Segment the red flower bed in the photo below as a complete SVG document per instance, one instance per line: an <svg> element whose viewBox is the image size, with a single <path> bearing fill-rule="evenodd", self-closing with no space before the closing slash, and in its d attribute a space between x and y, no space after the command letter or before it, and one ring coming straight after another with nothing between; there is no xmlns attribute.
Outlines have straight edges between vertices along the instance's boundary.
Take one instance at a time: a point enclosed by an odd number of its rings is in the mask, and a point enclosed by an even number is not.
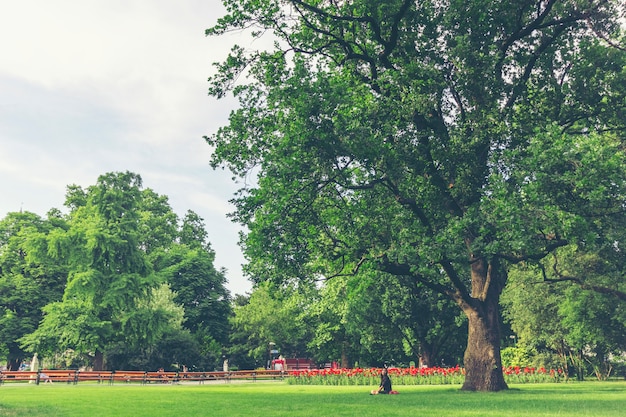
<svg viewBox="0 0 626 417"><path fill-rule="evenodd" d="M377 385L380 380L381 368L329 368L327 369L299 370L288 371L288 382L292 384L325 385ZM447 368L441 367L419 368L414 367L406 368L399 368L393 367L387 369L394 385L423 385L462 384L464 380L465 370L458 366ZM508 383L554 382L559 381L562 374L562 370L548 370L544 368L524 367L509 367L503 369L504 375Z"/></svg>

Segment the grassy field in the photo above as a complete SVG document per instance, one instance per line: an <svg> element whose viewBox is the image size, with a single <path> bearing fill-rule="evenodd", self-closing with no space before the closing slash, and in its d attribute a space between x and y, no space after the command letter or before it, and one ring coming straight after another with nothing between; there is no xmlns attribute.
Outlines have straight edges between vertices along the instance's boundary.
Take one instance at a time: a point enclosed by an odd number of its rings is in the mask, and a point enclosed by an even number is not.
<svg viewBox="0 0 626 417"><path fill-rule="evenodd" d="M459 386L399 386L400 395L384 396L369 396L369 387L357 386L304 386L288 385L283 382L273 383L247 383L188 385L108 385L86 384L79 385L45 384L37 386L28 384L6 384L0 387L0 416L16 417L29 416L97 417L112 416L154 417L163 416L283 416L288 417L353 416L358 417L379 416L452 416L456 417L477 416L537 417L558 416L588 416L592 417L615 416L626 416L626 381L601 383L595 382L556 384L533 384L513 386L509 391L497 393L472 393L459 391Z"/></svg>

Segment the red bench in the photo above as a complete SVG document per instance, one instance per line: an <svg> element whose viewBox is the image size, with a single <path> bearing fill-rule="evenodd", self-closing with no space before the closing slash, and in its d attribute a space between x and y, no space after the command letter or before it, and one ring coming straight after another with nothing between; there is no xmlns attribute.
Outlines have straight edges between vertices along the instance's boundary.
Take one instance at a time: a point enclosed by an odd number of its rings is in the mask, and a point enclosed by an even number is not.
<svg viewBox="0 0 626 417"><path fill-rule="evenodd" d="M43 383L64 382L70 384L74 384L78 381L76 381L77 370L39 370L39 383Z"/></svg>
<svg viewBox="0 0 626 417"><path fill-rule="evenodd" d="M317 368L317 364L313 361L309 359L303 358L284 358L286 370L290 370L315 369Z"/></svg>
<svg viewBox="0 0 626 417"><path fill-rule="evenodd" d="M146 383L145 382L146 371L131 371L117 370L112 373L111 380L111 384L116 381L129 383L134 382Z"/></svg>
<svg viewBox="0 0 626 417"><path fill-rule="evenodd" d="M76 383L76 379L77 371L73 370L42 370L38 371L4 371L0 372L0 384L7 382L31 382L37 384L43 383L64 382L69 384Z"/></svg>
<svg viewBox="0 0 626 417"><path fill-rule="evenodd" d="M0 371L0 384L7 382L31 382L38 383L39 379L39 373L36 371Z"/></svg>
<svg viewBox="0 0 626 417"><path fill-rule="evenodd" d="M174 383L178 381L179 377L178 372L170 372L159 371L155 372L146 372L145 376L144 383L153 383L151 382L160 383Z"/></svg>
<svg viewBox="0 0 626 417"><path fill-rule="evenodd" d="M112 382L113 371L78 371L76 375L76 382L91 381L95 381L99 383L108 382L110 385Z"/></svg>

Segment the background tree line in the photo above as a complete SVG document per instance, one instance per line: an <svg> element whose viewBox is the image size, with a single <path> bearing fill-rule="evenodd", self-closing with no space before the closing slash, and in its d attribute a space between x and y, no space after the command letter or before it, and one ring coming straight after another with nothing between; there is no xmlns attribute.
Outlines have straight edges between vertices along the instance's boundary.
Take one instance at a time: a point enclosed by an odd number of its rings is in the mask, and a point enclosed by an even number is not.
<svg viewBox="0 0 626 417"><path fill-rule="evenodd" d="M75 185L67 187L66 201L67 215L56 209L49 210L46 218L27 212L9 213L0 223L0 357L6 358L8 367L13 369L35 352L51 366L88 366L98 369L156 369L162 366L186 365L190 368L211 368L221 361L229 335L230 295L225 286L225 272L214 268L215 253L211 248L203 220L190 210L180 219L172 210L166 198L143 186L139 175L127 172L102 174L96 184L85 189Z"/></svg>
<svg viewBox="0 0 626 417"><path fill-rule="evenodd" d="M103 174L93 187L68 186L66 199L67 215L53 208L44 219L30 212L9 213L0 223L0 355L12 370L36 353L50 366L125 369L187 368L209 370L221 367L223 358L228 358L233 368L249 369L268 366L270 342L286 357L309 358L321 364L335 361L346 367L394 365L451 366L462 363L468 322L449 299L405 277L369 270L358 276L337 277L318 284L299 282L281 285L258 281L250 294L231 296L226 289L225 272L214 269L214 256L203 220L189 210L182 219L174 214L165 197L143 187L139 176L128 172ZM603 288L623 288L624 257L612 250L589 252L571 245L541 266L522 265L510 271L511 283L503 295L503 340L505 365L558 367L579 378L592 374L604 379L620 366L626 346L626 317L620 297L581 286L568 280L547 280L545 271L559 261L570 276L587 276L587 286L595 282Z"/></svg>

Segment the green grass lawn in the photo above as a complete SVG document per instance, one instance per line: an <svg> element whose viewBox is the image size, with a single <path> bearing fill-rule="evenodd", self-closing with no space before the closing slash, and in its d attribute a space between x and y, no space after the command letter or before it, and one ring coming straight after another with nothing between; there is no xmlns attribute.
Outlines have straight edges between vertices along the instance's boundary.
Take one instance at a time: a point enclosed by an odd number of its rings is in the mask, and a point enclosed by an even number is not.
<svg viewBox="0 0 626 417"><path fill-rule="evenodd" d="M570 417L575 416L601 417L606 416L626 416L626 382L595 382L556 384L532 384L512 386L509 391L497 393L473 393L460 391L458 386L398 386L399 395L385 396L369 396L369 386L301 386L282 383L246 383L191 385L103 385L91 384L67 385L58 383L49 385L7 384L0 386L0 416L16 417L27 416L101 417L108 416L156 417L161 416L283 416L287 417L314 416L353 416L358 417L379 416L452 416L456 417L477 416L535 417L554 416Z"/></svg>

